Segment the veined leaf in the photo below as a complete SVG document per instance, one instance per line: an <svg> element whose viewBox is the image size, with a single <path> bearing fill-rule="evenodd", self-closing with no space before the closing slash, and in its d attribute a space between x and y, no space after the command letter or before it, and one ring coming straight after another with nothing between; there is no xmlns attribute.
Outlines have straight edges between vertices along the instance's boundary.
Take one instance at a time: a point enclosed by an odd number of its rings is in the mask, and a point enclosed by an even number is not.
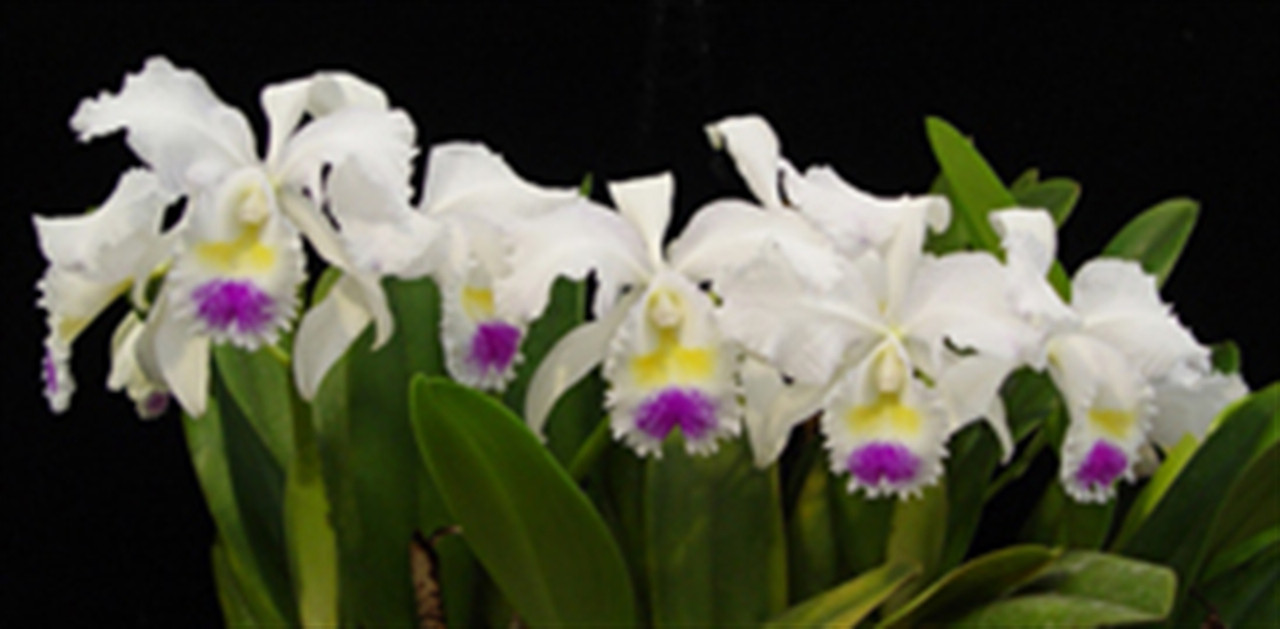
<svg viewBox="0 0 1280 629"><path fill-rule="evenodd" d="M1138 261L1144 270L1156 277L1158 285L1163 285L1171 272L1192 232L1199 212L1199 203L1187 198L1175 198L1163 202L1141 213L1122 228L1104 249L1102 255L1128 259Z"/></svg>
<svg viewBox="0 0 1280 629"><path fill-rule="evenodd" d="M879 627L911 627L952 616L998 597L1033 578L1051 565L1061 552L1037 545L1023 545L1002 549L974 559L948 573L880 623Z"/></svg>
<svg viewBox="0 0 1280 629"><path fill-rule="evenodd" d="M864 573L853 579L789 609L766 622L766 628L833 626L851 627L863 620L896 591L918 574L920 569L918 565L890 563Z"/></svg>
<svg viewBox="0 0 1280 629"><path fill-rule="evenodd" d="M535 627L580 624L625 626L636 622L631 586L622 556L604 524L580 490L519 418L491 398L453 382L416 376L411 387L410 400L413 427L422 458L471 549L525 622Z"/></svg>
<svg viewBox="0 0 1280 629"><path fill-rule="evenodd" d="M787 601L786 546L776 465L764 470L756 469L743 439L724 441L713 456L688 456L678 431L665 441L662 458L646 461L644 526L648 556L650 608L654 625L740 625L758 623L785 609Z"/></svg>

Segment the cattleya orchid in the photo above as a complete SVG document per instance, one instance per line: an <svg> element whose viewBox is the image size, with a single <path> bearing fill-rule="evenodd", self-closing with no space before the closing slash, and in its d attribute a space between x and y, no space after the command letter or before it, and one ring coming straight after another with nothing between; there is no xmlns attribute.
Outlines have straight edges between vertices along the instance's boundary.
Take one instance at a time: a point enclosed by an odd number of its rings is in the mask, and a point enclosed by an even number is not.
<svg viewBox="0 0 1280 629"><path fill-rule="evenodd" d="M548 287L558 275L581 279L594 270L599 284L594 306L596 319L569 332L547 355L530 383L525 405L527 421L539 435L557 398L601 361L609 388L606 401L612 434L640 454L660 456L663 440L678 428L690 453L714 452L719 439L739 434L741 411L737 378L739 350L722 336L716 321L714 287L736 265L767 244L787 253L786 262L817 271L810 281L827 282L835 259L822 236L791 215L779 215L738 200L717 201L699 211L683 233L663 253L662 240L670 219L673 179L667 174L611 184L608 189L618 208L617 213L585 201L555 211L512 230L511 273L498 279L497 310L532 319L545 307Z"/></svg>
<svg viewBox="0 0 1280 629"><path fill-rule="evenodd" d="M1042 330L1048 372L1064 398L1070 421L1062 448L1061 482L1072 497L1085 502L1104 502L1114 495L1116 482L1121 478L1132 481L1144 447L1152 440L1164 448L1172 447L1186 433L1202 439L1210 422L1230 402L1248 392L1241 378L1211 372L1208 349L1198 343L1160 299L1155 279L1133 261L1100 258L1086 263L1074 276L1069 307L1043 280L1055 256L1056 236L1051 216L1045 211L1014 208L993 213L990 219L1002 238L1022 315Z"/></svg>
<svg viewBox="0 0 1280 629"><path fill-rule="evenodd" d="M384 187L355 161L336 168L329 181L330 203L344 220L340 224L355 269L372 274L411 279L432 275L441 291L441 335L448 372L457 381L482 389L502 390L513 377L521 357L518 350L530 320L519 316L500 317L494 307L495 280L508 272L501 245L507 227L570 204L579 196L574 188L543 189L523 181L499 156L480 144L457 142L434 146L429 155L420 206L412 208L407 199ZM311 308L299 326L295 379L303 396L311 399L328 369L376 315L358 285L342 277L324 299Z"/></svg>
<svg viewBox="0 0 1280 629"><path fill-rule="evenodd" d="M747 372L755 390L747 392L749 426L758 465L767 465L779 456L792 426L820 410L833 473L849 475L848 487L875 496L883 494L910 495L935 482L941 471L947 437L971 421L985 416L1009 456L1013 447L997 392L1002 380L1026 358L1034 332L1015 317L1008 301L1004 273L994 257L984 254L954 254L940 259L921 254L926 229L944 230L950 218L950 206L942 196L882 200L855 189L827 167L812 167L802 176L780 155L778 141L768 124L758 117L730 118L707 127L713 143L727 149L750 188L767 206L785 203L827 235L843 255L840 280L827 290L813 290L767 253L722 285L722 326L727 334L792 381L779 385L780 375L758 365Z"/></svg>
<svg viewBox="0 0 1280 629"><path fill-rule="evenodd" d="M124 129L128 144L147 166L126 172L103 208L84 216L35 219L42 249L51 266L40 284L40 304L49 314L50 333L45 360L46 388L55 411L65 408L69 381L65 367L71 341L108 303L131 288L133 305L147 313L145 321L130 324L117 346L114 382L134 393L170 390L190 415L201 416L206 404L210 342L230 343L249 350L271 344L291 326L306 268L300 235L305 235L321 256L336 267L352 270L349 281L380 303L376 277L353 269L348 250L321 209L325 204L324 169L352 161L387 188L407 196L415 129L405 113L388 109L386 97L378 88L345 73L324 73L267 87L260 98L271 128L264 160L256 157L253 134L243 114L221 102L199 75L153 57L138 74L128 76L120 90L83 101L70 122L85 141ZM182 217L171 229L161 229L165 207L180 198L185 202ZM390 335L390 320L381 304L379 342ZM147 279L163 278L153 304L148 300ZM336 208L328 208L340 226L346 217Z"/></svg>

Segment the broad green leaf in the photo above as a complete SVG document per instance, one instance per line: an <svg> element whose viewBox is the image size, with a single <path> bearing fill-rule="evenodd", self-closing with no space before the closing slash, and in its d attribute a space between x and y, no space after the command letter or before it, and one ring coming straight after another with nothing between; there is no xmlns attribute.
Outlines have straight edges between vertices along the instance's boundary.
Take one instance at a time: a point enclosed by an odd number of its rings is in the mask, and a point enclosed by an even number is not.
<svg viewBox="0 0 1280 629"><path fill-rule="evenodd" d="M890 563L863 573L851 580L789 609L768 621L766 628L833 626L851 627L862 621L896 591L915 577L920 571L919 565Z"/></svg>
<svg viewBox="0 0 1280 629"><path fill-rule="evenodd" d="M1209 435L1123 549L1125 554L1166 564L1178 572L1186 587L1197 582L1197 572L1204 558L1212 525L1236 479L1242 476L1246 468L1241 462L1251 460L1276 441L1275 431L1280 424L1280 384L1273 384L1264 390L1253 394L1224 411L1219 424Z"/></svg>
<svg viewBox="0 0 1280 629"><path fill-rule="evenodd" d="M947 197L951 205L952 217L945 231L941 233L928 232L926 240L925 250L936 255L967 249L972 239L964 222L955 217L960 214L967 212L963 204L955 195L944 174L939 173L930 188L929 193L942 195Z"/></svg>
<svg viewBox="0 0 1280 629"><path fill-rule="evenodd" d="M1098 549L1105 543L1114 519L1116 504L1114 499L1102 504L1089 504L1077 502L1066 494L1058 478L1050 480L1036 508L1025 524L1021 540L1063 547L1083 549Z"/></svg>
<svg viewBox="0 0 1280 629"><path fill-rule="evenodd" d="M1030 208L1042 208L1048 210L1057 226L1063 225L1079 200L1081 188L1078 182L1064 178L1053 178L1011 191L1019 206Z"/></svg>
<svg viewBox="0 0 1280 629"><path fill-rule="evenodd" d="M758 623L782 611L787 603L786 545L776 465L762 471L754 467L748 447L741 438L721 443L717 452L709 456L693 456L686 454L682 437L677 433L667 437L661 458L646 461L644 518L652 621L655 626L686 625L741 625Z"/></svg>
<svg viewBox="0 0 1280 629"><path fill-rule="evenodd" d="M1001 455L999 443L986 422L976 422L966 427L950 439L949 449L951 454L945 462L946 494L946 523L944 547L937 567L939 571L954 567L964 558L979 524L986 499L986 492Z"/></svg>
<svg viewBox="0 0 1280 629"><path fill-rule="evenodd" d="M1166 567L1094 551L1072 551L1063 555L1039 576L1010 596L972 610L957 618L946 618L947 625L961 627L1023 626L1081 626L1114 625L1158 621L1168 616L1174 602L1177 580L1174 572Z"/></svg>
<svg viewBox="0 0 1280 629"><path fill-rule="evenodd" d="M917 565L922 568L921 579L895 592L887 603L886 609L890 611L897 610L940 572L947 532L949 506L946 479L942 477L936 485L924 489L918 497L899 499L894 508L886 550L887 563Z"/></svg>
<svg viewBox="0 0 1280 629"><path fill-rule="evenodd" d="M1265 550L1256 554L1245 564L1198 588L1197 593L1184 602L1175 620L1174 626L1200 626L1213 612L1225 627L1274 627L1280 620L1280 544L1273 544Z"/></svg>
<svg viewBox="0 0 1280 629"><path fill-rule="evenodd" d="M332 524L329 501L323 480L320 460L309 415L299 415L292 418L295 437L296 454L292 460L286 480L284 499L285 534L299 621L305 626L335 626L339 625L337 543Z"/></svg>
<svg viewBox="0 0 1280 629"><path fill-rule="evenodd" d="M948 573L880 623L879 627L910 627L957 615L980 604L993 600L1036 576L1051 565L1061 552L1037 545L1023 545L1005 548L974 559Z"/></svg>
<svg viewBox="0 0 1280 629"><path fill-rule="evenodd" d="M810 466L787 522L789 594L792 601L805 599L832 586L840 576L839 556L833 531L834 516L828 490L829 474L824 465Z"/></svg>
<svg viewBox="0 0 1280 629"><path fill-rule="evenodd" d="M621 554L604 524L580 490L520 419L494 400L464 386L442 379L416 376L411 387L410 400L413 427L422 458L472 551L514 606L523 621L534 627L586 624L623 626L635 623L631 584Z"/></svg>
<svg viewBox="0 0 1280 629"><path fill-rule="evenodd" d="M1199 203L1187 198L1174 198L1163 202L1141 213L1122 228L1104 249L1102 255L1138 261L1144 270L1156 277L1158 285L1163 285L1171 272L1192 232L1199 212Z"/></svg>
<svg viewBox="0 0 1280 629"><path fill-rule="evenodd" d="M1215 370L1221 373L1228 374L1235 374L1241 372L1241 358L1239 348L1235 342L1229 340L1216 343L1210 346L1211 352L1211 362Z"/></svg>
<svg viewBox="0 0 1280 629"><path fill-rule="evenodd" d="M293 442L290 401L290 395L293 385L287 364L287 355L276 356L271 353L282 350L265 347L251 353L227 344L214 346L212 352L215 363L231 397L240 408L281 469L287 469L293 454Z"/></svg>
<svg viewBox="0 0 1280 629"><path fill-rule="evenodd" d="M846 489L844 477L830 478L827 484L833 519L833 534L840 560L838 575L844 577L859 574L885 563L889 538L897 500L891 497L869 499L858 493L851 493ZM817 465L817 469L826 470L826 465Z"/></svg>
<svg viewBox="0 0 1280 629"><path fill-rule="evenodd" d="M644 517L646 463L628 448L610 439L601 454L598 465L593 466L582 484L603 517L624 555L636 596L635 601L639 626L651 626L650 615L647 542ZM605 418L601 422L607 423L609 419Z"/></svg>
<svg viewBox="0 0 1280 629"><path fill-rule="evenodd" d="M269 610L255 609L255 604L245 591L223 544L216 540L211 549L211 563L220 606L223 614L225 627L248 626L262 622L265 617L272 617Z"/></svg>
<svg viewBox="0 0 1280 629"><path fill-rule="evenodd" d="M962 206L953 208L953 219L963 223L974 246L995 253L1000 252L999 239L987 219L987 214L992 210L1015 206L1017 202L990 166L976 150L971 142L946 121L936 117L928 117L926 121L926 131L935 156L945 176L951 193Z"/></svg>
<svg viewBox="0 0 1280 629"><path fill-rule="evenodd" d="M1202 572L1201 583L1208 583L1228 572L1252 560L1259 554L1276 545L1280 545L1280 526L1272 526L1232 546L1227 547L1215 554Z"/></svg>
<svg viewBox="0 0 1280 629"><path fill-rule="evenodd" d="M1009 186L1010 192L1016 196L1020 193L1034 187L1040 182L1040 171L1036 168L1029 168L1017 177Z"/></svg>
<svg viewBox="0 0 1280 629"><path fill-rule="evenodd" d="M1185 434L1181 440L1166 452L1164 460L1130 506L1120 529L1111 545L1112 550L1124 548L1135 532L1163 497L1198 447L1199 442L1193 435Z"/></svg>
<svg viewBox="0 0 1280 629"><path fill-rule="evenodd" d="M443 370L439 346L438 294L432 281L425 279L409 282L386 280L383 284L396 325L396 333L380 350L371 350L373 328L365 330L323 380L311 409L338 545L340 611L343 625L365 627L414 624L415 612L408 546L415 530L427 535L441 527L453 524L420 459L409 420L408 383L415 373L440 374ZM437 551L440 558L446 616L450 624L469 624L474 564L462 543L442 543Z"/></svg>
<svg viewBox="0 0 1280 629"><path fill-rule="evenodd" d="M545 356L564 335L582 322L586 311L584 282L573 282L560 278L553 285L550 299L544 314L529 329L521 349L525 361L518 366L516 377L502 396L507 406L518 415L523 413L525 397L529 381ZM583 442L599 422L602 414L602 389L599 378L592 373L563 394L555 405L546 425L547 446L560 462L567 466Z"/></svg>
<svg viewBox="0 0 1280 629"><path fill-rule="evenodd" d="M1268 449L1249 463L1247 469L1233 483L1210 529L1200 563L1211 560L1217 554L1232 548L1269 529L1280 528L1280 443L1273 443Z"/></svg>
<svg viewBox="0 0 1280 629"><path fill-rule="evenodd" d="M183 426L193 466L215 525L228 569L226 583L235 582L239 595L233 598L246 602L240 609L251 610L256 622L267 624L292 622L293 597L285 558L282 519L283 473L231 398L218 372L214 370L206 413L198 419L183 416Z"/></svg>

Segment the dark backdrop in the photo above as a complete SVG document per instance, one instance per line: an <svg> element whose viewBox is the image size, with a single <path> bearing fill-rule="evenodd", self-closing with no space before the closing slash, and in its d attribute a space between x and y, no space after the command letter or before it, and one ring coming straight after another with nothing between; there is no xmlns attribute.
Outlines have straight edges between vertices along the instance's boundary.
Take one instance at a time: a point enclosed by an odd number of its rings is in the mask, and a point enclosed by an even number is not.
<svg viewBox="0 0 1280 629"><path fill-rule="evenodd" d="M1204 202L1200 226L1164 293L1202 340L1235 338L1244 349L1246 376L1255 387L1280 376L1274 325L1277 264L1276 190L1280 12L1273 6L1088 7L1056 10L794 6L737 7L726 2L669 0L636 5L383 7L211 6L200 9L62 6L0 9L0 47L3 63L3 279L9 312L3 327L6 411L0 422L0 624L212 625L220 621L206 561L212 528L186 459L178 416L138 423L127 400L101 391L110 329L96 325L78 343L74 366L81 385L71 413L52 418L40 398L37 366L43 329L32 288L43 266L30 228L30 213L74 210L100 201L132 157L118 137L84 146L76 143L66 123L78 100L118 85L152 53L200 71L224 100L244 109L261 131L257 92L264 84L329 68L349 69L379 84L417 120L420 146L460 137L485 140L533 182L570 184L592 170L600 180L674 169L682 217L713 196L744 191L731 169L705 146L701 125L726 114L758 111L770 117L795 163L827 162L864 189L887 194L925 189L935 173L921 125L924 115L941 114L973 137L1004 178L1030 166L1083 181L1083 200L1063 233L1062 253L1069 270L1090 256L1131 216L1163 198L1186 194Z"/></svg>

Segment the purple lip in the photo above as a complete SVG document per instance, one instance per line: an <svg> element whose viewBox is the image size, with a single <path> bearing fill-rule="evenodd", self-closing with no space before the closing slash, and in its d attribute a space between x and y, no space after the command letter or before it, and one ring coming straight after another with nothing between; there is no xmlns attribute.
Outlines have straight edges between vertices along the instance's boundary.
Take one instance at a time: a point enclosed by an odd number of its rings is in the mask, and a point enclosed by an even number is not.
<svg viewBox="0 0 1280 629"><path fill-rule="evenodd" d="M716 426L715 404L699 391L674 388L666 389L644 401L637 411L636 427L652 437L660 440L665 438L673 428L679 427L684 435L691 439L700 439Z"/></svg>

